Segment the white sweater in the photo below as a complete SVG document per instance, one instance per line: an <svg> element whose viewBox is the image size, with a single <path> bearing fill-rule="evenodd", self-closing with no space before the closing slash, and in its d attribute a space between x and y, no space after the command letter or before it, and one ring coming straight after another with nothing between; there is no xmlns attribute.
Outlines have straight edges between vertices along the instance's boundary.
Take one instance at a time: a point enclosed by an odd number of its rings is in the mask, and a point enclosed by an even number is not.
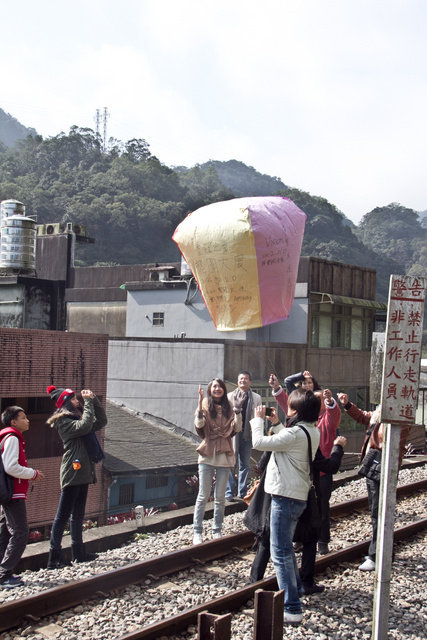
<svg viewBox="0 0 427 640"><path fill-rule="evenodd" d="M274 435L270 436L264 436L264 420L257 416L251 422L253 449L273 452L268 463L265 482L265 492L303 501L307 500L310 484L309 472L308 445L306 434L296 425L287 429L281 424L273 427ZM314 459L320 440L320 432L314 423L300 422L307 430L311 438L312 458Z"/></svg>

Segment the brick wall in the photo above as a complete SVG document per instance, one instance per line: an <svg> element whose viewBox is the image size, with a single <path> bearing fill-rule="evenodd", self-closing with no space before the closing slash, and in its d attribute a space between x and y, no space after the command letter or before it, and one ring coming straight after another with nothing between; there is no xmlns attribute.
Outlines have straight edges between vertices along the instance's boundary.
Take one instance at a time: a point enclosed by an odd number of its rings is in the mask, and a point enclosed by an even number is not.
<svg viewBox="0 0 427 640"><path fill-rule="evenodd" d="M105 405L106 394L108 351L108 335L34 330L0 328L1 365L0 370L0 397L4 409L6 402L15 401L26 408L26 398L40 398L49 400L46 393L46 387L51 384L57 387L70 387L78 392L84 388L91 388ZM31 458L31 440L37 436L37 431L46 438L46 431L40 427L40 415L33 420L29 411L30 427L28 434L27 459L30 467L42 470L46 476L45 480L31 484L27 498L27 508L30 527L48 526L53 522L61 493L59 484L61 457L46 453L44 457ZM98 483L90 486L85 517L103 521L106 495L102 473L102 464L97 464ZM102 446L104 441L104 429L97 433ZM52 413L55 405L51 402Z"/></svg>
<svg viewBox="0 0 427 640"><path fill-rule="evenodd" d="M0 397L34 397L46 395L46 387L51 384L57 387L70 387L75 389L90 388L99 396L105 399L106 389L108 349L108 335L50 331L0 328L0 348L2 364L0 370Z"/></svg>

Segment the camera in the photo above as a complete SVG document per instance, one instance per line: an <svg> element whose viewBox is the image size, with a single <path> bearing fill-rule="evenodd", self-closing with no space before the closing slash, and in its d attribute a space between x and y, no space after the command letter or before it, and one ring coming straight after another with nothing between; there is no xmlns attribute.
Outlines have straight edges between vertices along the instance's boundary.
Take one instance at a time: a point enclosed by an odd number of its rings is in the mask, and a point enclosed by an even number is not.
<svg viewBox="0 0 427 640"><path fill-rule="evenodd" d="M270 407L266 407L265 412L265 416L271 416L273 412L273 409Z"/></svg>

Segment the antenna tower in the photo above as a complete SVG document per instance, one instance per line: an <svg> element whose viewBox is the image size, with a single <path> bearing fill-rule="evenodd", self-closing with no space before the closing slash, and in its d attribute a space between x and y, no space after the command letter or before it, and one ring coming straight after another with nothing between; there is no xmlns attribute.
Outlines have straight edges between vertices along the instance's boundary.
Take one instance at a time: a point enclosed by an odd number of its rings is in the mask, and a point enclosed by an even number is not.
<svg viewBox="0 0 427 640"><path fill-rule="evenodd" d="M100 109L96 109L96 113L94 117L94 120L96 124L96 133L98 137L100 133L100 122L101 120Z"/></svg>
<svg viewBox="0 0 427 640"><path fill-rule="evenodd" d="M103 125L104 141L103 145L104 147L104 151L106 151L107 147L107 121L109 117L109 115L107 107L104 107L103 112Z"/></svg>

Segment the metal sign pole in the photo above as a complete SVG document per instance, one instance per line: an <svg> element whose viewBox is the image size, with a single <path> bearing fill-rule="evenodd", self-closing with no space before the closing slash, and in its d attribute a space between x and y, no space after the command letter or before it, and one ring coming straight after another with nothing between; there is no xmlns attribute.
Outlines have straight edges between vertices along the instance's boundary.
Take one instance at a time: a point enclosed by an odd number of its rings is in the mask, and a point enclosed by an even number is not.
<svg viewBox="0 0 427 640"><path fill-rule="evenodd" d="M391 275L390 283L383 369L380 419L383 426L382 464L379 500L378 524L375 559L375 583L372 630L372 640L387 640L393 546L393 539L399 459L399 450L404 436L402 430L407 433L409 425L414 423L418 397L418 392L425 294L427 279L420 277Z"/></svg>
<svg viewBox="0 0 427 640"><path fill-rule="evenodd" d="M382 461L380 497L378 519L378 532L376 550L376 561L372 637L376 640L388 640L388 623L392 558L393 552L393 539L395 515L396 493L398 474L398 461L401 430L398 425L385 424L385 438L382 451Z"/></svg>

